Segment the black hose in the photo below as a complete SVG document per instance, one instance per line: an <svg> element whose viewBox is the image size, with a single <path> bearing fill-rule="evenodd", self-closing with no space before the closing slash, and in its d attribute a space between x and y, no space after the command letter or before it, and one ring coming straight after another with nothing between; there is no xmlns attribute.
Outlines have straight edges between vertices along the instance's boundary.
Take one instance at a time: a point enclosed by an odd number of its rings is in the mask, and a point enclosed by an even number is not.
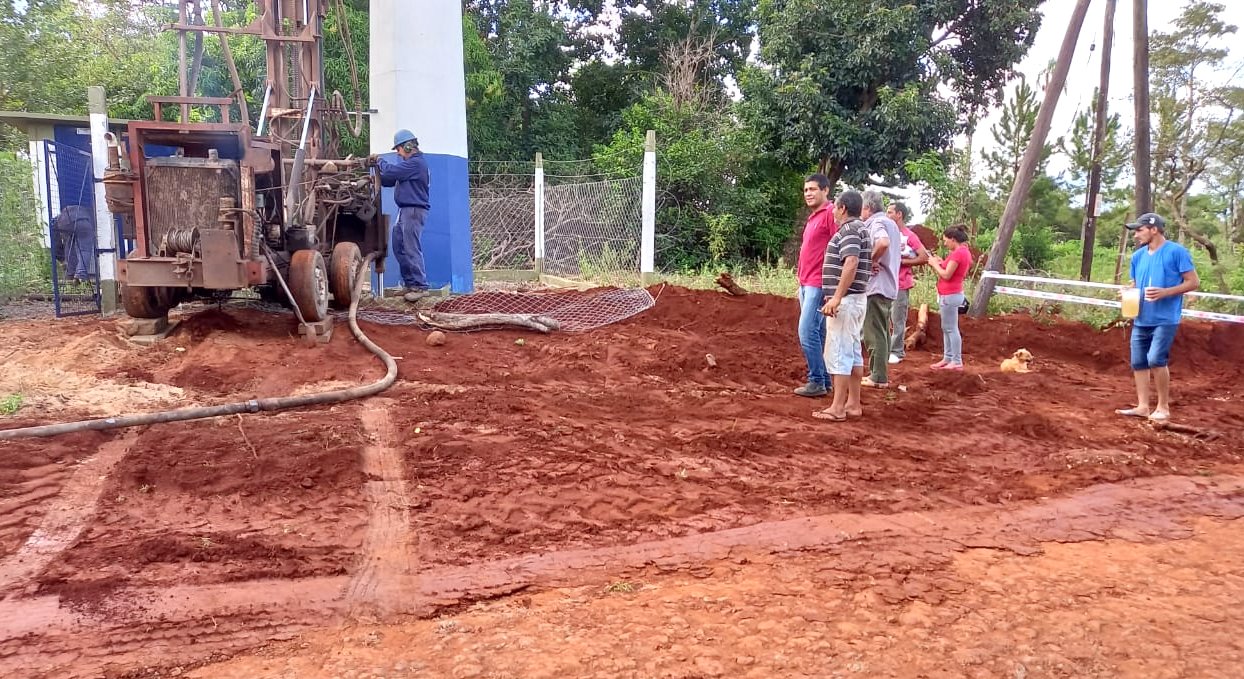
<svg viewBox="0 0 1244 679"><path fill-rule="evenodd" d="M383 362L386 368L386 376L368 385L298 396L273 397L221 405L185 408L146 414L121 416L49 425L0 430L0 440L49 436L91 430L102 430L217 417L243 413L268 412L315 405L332 404L374 395L388 389L396 380L398 370L396 361L362 332L357 323L357 310L363 285L368 279L370 266L376 257L375 253L368 255L355 278L348 316L349 327L358 341Z"/></svg>

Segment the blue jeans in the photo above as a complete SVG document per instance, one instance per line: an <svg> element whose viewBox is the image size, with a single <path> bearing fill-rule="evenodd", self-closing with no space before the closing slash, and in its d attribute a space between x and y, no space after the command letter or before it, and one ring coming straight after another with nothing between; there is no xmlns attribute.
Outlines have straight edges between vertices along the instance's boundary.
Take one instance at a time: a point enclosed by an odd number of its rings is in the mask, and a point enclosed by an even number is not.
<svg viewBox="0 0 1244 679"><path fill-rule="evenodd" d="M426 277L425 262L421 247L421 236L427 214L427 208L411 207L400 207L397 223L393 230L393 250L398 263L404 286L410 289L427 289L428 285Z"/></svg>
<svg viewBox="0 0 1244 679"><path fill-rule="evenodd" d="M962 338L959 328L959 308L965 300L963 292L949 295L938 295L939 305L940 321L942 329L944 350L943 359L946 363L954 365L962 365Z"/></svg>
<svg viewBox="0 0 1244 679"><path fill-rule="evenodd" d="M1133 325L1131 337L1131 366L1134 371L1141 371L1153 368L1162 368L1168 365L1169 353L1178 329L1178 323L1169 325L1147 326Z"/></svg>
<svg viewBox="0 0 1244 679"><path fill-rule="evenodd" d="M800 343L808 368L808 382L826 387L830 386L823 354L826 336L826 318L820 311L824 303L823 291L820 287L800 286L798 290L800 309L798 332Z"/></svg>

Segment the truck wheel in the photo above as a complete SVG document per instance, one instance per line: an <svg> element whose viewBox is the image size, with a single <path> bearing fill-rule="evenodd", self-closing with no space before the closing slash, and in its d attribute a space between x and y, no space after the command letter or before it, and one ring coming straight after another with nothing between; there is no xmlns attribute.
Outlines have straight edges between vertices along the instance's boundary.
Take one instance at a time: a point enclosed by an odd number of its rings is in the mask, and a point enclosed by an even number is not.
<svg viewBox="0 0 1244 679"><path fill-rule="evenodd" d="M362 264L363 259L358 245L352 242L340 242L334 247L330 262L330 289L333 299L333 307L342 310L348 309L353 299L353 286L355 278Z"/></svg>
<svg viewBox="0 0 1244 679"><path fill-rule="evenodd" d="M303 319L308 322L318 322L327 318L329 297L328 280L328 273L323 256L316 250L299 250L294 253L289 266L288 285Z"/></svg>
<svg viewBox="0 0 1244 679"><path fill-rule="evenodd" d="M142 319L156 319L165 317L174 304L172 296L167 288L159 287L138 287L125 285L120 288L124 309L131 318Z"/></svg>

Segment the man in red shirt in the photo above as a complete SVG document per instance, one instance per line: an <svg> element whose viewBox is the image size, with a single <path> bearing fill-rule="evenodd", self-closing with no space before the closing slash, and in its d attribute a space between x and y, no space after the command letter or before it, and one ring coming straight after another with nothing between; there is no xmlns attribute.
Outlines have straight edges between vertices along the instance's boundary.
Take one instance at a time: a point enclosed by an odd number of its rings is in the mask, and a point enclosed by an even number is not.
<svg viewBox="0 0 1244 679"><path fill-rule="evenodd" d="M822 269L827 246L837 229L833 214L833 205L829 200L830 182L824 174L813 174L804 182L803 193L805 203L812 211L805 226L797 265L798 295L800 310L798 333L800 343L808 368L806 384L793 390L795 394L813 399L828 394L830 386L824 358L824 350L826 335L826 317L820 312L824 302L822 287Z"/></svg>

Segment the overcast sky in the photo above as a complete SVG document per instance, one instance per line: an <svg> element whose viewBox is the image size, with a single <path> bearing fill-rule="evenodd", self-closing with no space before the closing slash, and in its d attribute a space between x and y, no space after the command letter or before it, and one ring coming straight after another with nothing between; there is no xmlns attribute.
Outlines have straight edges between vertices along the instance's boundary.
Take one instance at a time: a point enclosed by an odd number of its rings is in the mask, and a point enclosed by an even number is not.
<svg viewBox="0 0 1244 679"><path fill-rule="evenodd" d="M1066 87L1058 103L1050 134L1050 142L1069 132L1076 112L1088 107L1099 80L1104 26L1105 0L1095 0L1091 5L1080 36ZM1109 90L1109 113L1120 113L1125 127L1133 128L1132 26L1133 0L1119 0L1117 4ZM1048 0L1043 5L1044 19L1033 46L1019 68L1034 84L1040 73L1057 57L1076 0ZM1148 19L1150 32L1169 32L1186 3L1175 0L1151 0L1148 4ZM1218 0L1228 8L1219 15L1228 24L1244 28L1244 3L1240 0ZM982 146L993 143L988 128L997 121L1001 111L998 107L980 124L975 138L978 160ZM1237 33L1235 39L1227 42L1232 51L1228 61L1238 64L1244 60L1243 33ZM1052 167L1061 169L1060 161L1052 160ZM1220 80L1225 81L1231 73L1223 73Z"/></svg>

